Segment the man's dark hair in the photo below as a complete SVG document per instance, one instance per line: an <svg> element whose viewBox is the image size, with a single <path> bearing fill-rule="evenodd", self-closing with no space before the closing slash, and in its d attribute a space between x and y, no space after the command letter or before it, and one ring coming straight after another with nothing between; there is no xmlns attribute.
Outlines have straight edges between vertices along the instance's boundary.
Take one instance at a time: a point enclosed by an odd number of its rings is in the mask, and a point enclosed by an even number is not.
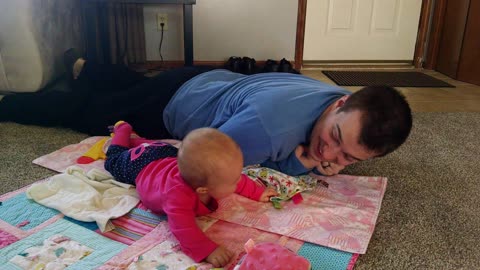
<svg viewBox="0 0 480 270"><path fill-rule="evenodd" d="M383 86L367 86L354 93L348 98L343 106L339 110L339 112L346 112L358 110L362 112L362 128L359 140L360 144L377 153L377 156L383 156L393 151L405 142L412 128L412 119L411 110L405 96L393 87Z"/></svg>

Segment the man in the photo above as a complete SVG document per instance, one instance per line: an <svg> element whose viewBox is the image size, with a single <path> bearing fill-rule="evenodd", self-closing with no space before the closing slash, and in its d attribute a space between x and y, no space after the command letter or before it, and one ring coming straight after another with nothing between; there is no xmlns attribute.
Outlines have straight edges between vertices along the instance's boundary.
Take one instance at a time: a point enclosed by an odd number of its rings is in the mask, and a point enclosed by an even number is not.
<svg viewBox="0 0 480 270"><path fill-rule="evenodd" d="M182 138L191 130L204 126L215 127L232 137L241 147L244 154L245 164L261 164L291 175L305 174L314 167L323 174L329 175L338 173L344 166L360 161L387 154L394 150L405 141L410 131L412 123L410 108L402 95L391 87L367 87L353 94L345 90L301 75L277 73L271 73L246 76L223 70L214 70L197 76L182 85L165 109L163 115L164 124L171 135L176 138ZM294 149L301 144L308 145L300 156ZM299 158L303 155L313 163L306 167Z"/></svg>
<svg viewBox="0 0 480 270"><path fill-rule="evenodd" d="M107 134L107 126L119 120L130 122L141 136L152 138L172 138L181 139L191 130L202 127L217 128L231 137L239 144L243 152L245 165L258 164L276 169L290 175L304 174L314 169L325 175L337 174L345 166L360 161L388 154L403 144L410 132L412 124L411 110L403 95L391 87L367 87L353 94L343 89L301 75L285 73L264 73L247 76L224 70L214 70L204 67L188 67L167 71L148 79L118 66L99 66L67 53L65 57L73 60L67 65L74 85L74 91L25 94L6 96L0 103L0 121L15 121L21 123L68 127L94 135Z"/></svg>

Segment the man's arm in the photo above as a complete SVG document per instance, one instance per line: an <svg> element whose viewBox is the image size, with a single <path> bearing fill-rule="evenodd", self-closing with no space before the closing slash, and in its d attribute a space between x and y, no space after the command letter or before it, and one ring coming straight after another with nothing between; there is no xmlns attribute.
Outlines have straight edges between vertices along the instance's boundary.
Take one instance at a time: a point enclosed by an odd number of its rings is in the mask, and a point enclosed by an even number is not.
<svg viewBox="0 0 480 270"><path fill-rule="evenodd" d="M296 155L293 151L286 159L279 161L275 162L270 160L264 161L266 162L261 163L261 166L271 168L278 171L285 173L285 174L293 176L307 174L312 169L305 168Z"/></svg>

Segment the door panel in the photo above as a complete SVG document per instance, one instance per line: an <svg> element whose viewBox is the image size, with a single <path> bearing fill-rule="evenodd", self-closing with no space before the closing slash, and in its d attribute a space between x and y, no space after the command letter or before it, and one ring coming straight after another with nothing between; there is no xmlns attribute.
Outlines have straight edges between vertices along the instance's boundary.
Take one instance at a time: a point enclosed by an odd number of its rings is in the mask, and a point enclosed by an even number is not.
<svg viewBox="0 0 480 270"><path fill-rule="evenodd" d="M368 60L412 60L414 53L422 1L418 0L307 0L307 8L304 51L304 60L338 60L345 61L351 60L355 61Z"/></svg>

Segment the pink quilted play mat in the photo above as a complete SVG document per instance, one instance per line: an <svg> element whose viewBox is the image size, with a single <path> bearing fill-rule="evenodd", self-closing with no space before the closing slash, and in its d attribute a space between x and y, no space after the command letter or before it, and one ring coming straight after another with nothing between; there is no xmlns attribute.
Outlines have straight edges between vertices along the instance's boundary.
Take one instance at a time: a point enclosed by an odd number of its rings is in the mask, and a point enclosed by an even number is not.
<svg viewBox="0 0 480 270"><path fill-rule="evenodd" d="M244 243L250 238L258 242L277 242L309 260L313 269L352 269L359 254L365 253L373 233L388 179L381 177L366 177L338 175L333 177L320 177L323 184L318 184L313 190L302 192L302 200L295 203L291 200L281 202L281 209L274 208L272 204L255 202L235 194L221 201L219 209L213 215L198 218L199 224L209 237L236 252L238 259L242 255ZM32 202L25 195L25 188L0 196L0 264L15 269L32 269L34 262L36 267L51 262L52 257L60 260L59 255L68 254L73 256L57 263L67 263L80 269L210 269L208 264L196 264L179 250L178 243L169 231L166 217L153 215L140 204L127 214L111 221L116 228L112 231L102 233L94 223L79 222L65 216L57 211ZM33 163L60 172L65 172L66 168L75 165L87 171L93 168L103 170L104 160L98 160L89 164L76 164L76 160L96 143L106 137L92 137L36 159ZM43 255L30 258L28 254L37 254L40 250ZM234 261L224 269L233 269Z"/></svg>
<svg viewBox="0 0 480 270"><path fill-rule="evenodd" d="M220 202L220 207L211 217L241 225L255 228L343 251L362 254L366 252L369 241L373 233L388 179L381 177L365 177L341 175L330 177L318 177L328 183L328 188L323 185L319 185L312 191L302 193L303 201L297 205L290 201L284 203L282 209L274 209L272 205L253 201L234 194ZM102 137L91 137L77 144L67 146L57 151L34 160L34 163L56 171L62 172L69 166L75 164L76 159ZM99 160L87 165L79 165L86 169L96 168L103 170L103 160Z"/></svg>

